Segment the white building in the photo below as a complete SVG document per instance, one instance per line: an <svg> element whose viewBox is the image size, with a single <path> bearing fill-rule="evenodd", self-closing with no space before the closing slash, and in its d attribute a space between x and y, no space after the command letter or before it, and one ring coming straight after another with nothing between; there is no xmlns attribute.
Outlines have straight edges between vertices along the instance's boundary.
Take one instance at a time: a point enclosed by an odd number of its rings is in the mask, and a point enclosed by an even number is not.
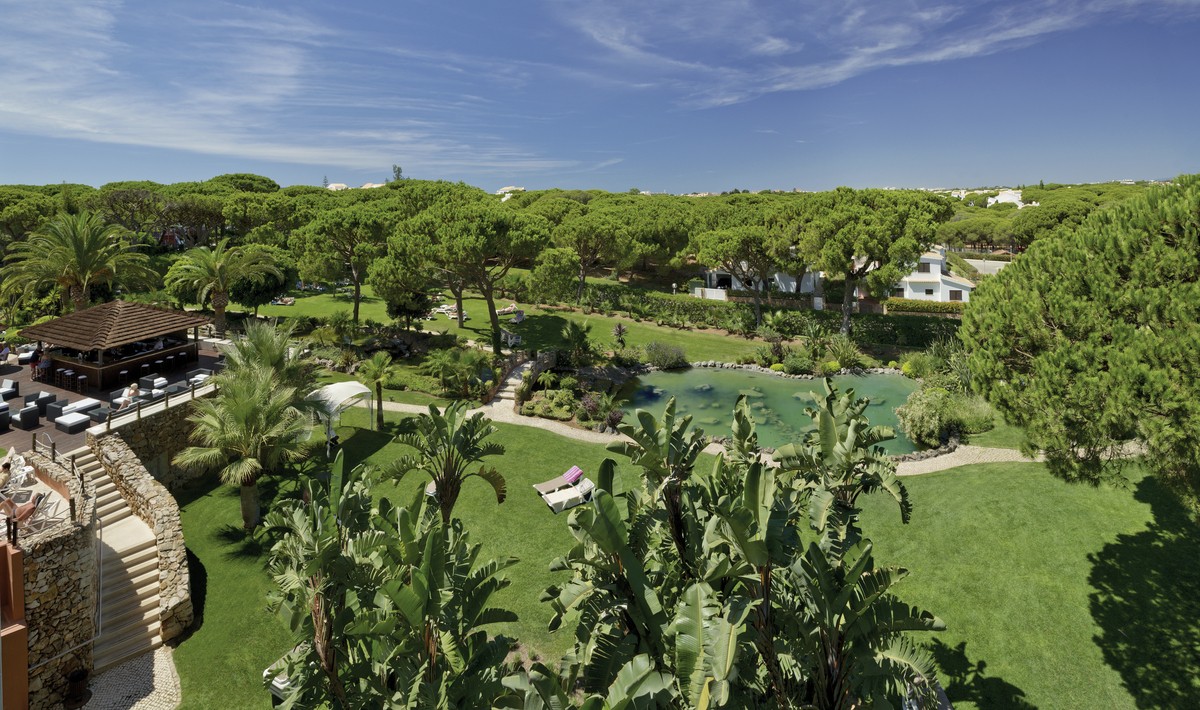
<svg viewBox="0 0 1200 710"><path fill-rule="evenodd" d="M1007 203L1016 205L1018 209L1028 206L1038 206L1037 202L1027 203L1022 202L1022 190L1005 189L1000 191L995 197L989 197L987 202L988 208L995 204Z"/></svg>
<svg viewBox="0 0 1200 710"><path fill-rule="evenodd" d="M754 286L742 283L738 278L721 269L712 269L704 273L704 287L694 287L691 295L711 300L727 300L728 291L750 291ZM773 293L796 294L812 294L816 292L820 277L818 273L807 271L797 284L796 276L782 272L774 272L769 279L769 291Z"/></svg>
<svg viewBox="0 0 1200 710"><path fill-rule="evenodd" d="M969 280L952 275L946 263L946 247L935 247L921 256L916 268L912 273L902 279L892 291L891 297L944 302L967 302L975 284Z"/></svg>

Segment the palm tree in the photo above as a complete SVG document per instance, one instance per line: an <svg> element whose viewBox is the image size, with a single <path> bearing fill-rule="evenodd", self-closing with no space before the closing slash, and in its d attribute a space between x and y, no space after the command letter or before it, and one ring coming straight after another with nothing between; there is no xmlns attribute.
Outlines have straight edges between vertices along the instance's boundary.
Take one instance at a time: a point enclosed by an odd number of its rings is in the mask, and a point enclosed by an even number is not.
<svg viewBox="0 0 1200 710"><path fill-rule="evenodd" d="M498 504L506 499L506 481L496 469L482 465L484 457L504 454L504 445L485 440L497 430L481 411L467 417L465 403L456 402L442 412L431 404L428 412L409 421L410 430L398 436L395 441L415 449L416 453L405 456L386 465L385 472L399 481L410 471L422 471L432 478L438 504L444 523L448 525L463 483L467 478L478 477L490 484L495 492ZM477 463L481 465L478 471L468 473L468 468Z"/></svg>
<svg viewBox="0 0 1200 710"><path fill-rule="evenodd" d="M479 373L487 359L485 354L477 350L461 350L454 347L430 352L421 366L423 372L438 378L440 385L446 393L465 398L470 395L471 388L479 379Z"/></svg>
<svg viewBox="0 0 1200 710"><path fill-rule="evenodd" d="M592 328L591 324L581 324L575 321L568 321L561 332L561 337L574 366L579 367L586 365L590 358L593 346L590 340L590 336Z"/></svg>
<svg viewBox="0 0 1200 710"><path fill-rule="evenodd" d="M297 346L292 344L294 325L276 327L262 321L250 321L245 328L244 337L224 348L227 371L236 372L255 367L264 366L272 370L281 384L293 388L297 396L302 396L312 390L315 384L313 365Z"/></svg>
<svg viewBox="0 0 1200 710"><path fill-rule="evenodd" d="M157 274L149 267L148 257L140 252L126 239L127 231L116 225L106 224L98 214L84 212L76 215L60 214L39 230L31 234L28 240L14 244L8 259L12 264L10 279L30 289L52 284L57 285L76 310L84 309L90 301L91 289L95 286L119 282L132 286L149 286L157 281Z"/></svg>
<svg viewBox="0 0 1200 710"><path fill-rule="evenodd" d="M269 275L282 279L282 274L275 264L271 255L264 251L245 251L240 247L229 247L227 239L222 239L215 248L200 247L190 250L170 268L167 274L168 284L176 283L195 289L201 302L210 297L216 316L217 337L224 337L226 327L225 310L229 303L229 292L233 283L243 279L257 281Z"/></svg>
<svg viewBox="0 0 1200 710"><path fill-rule="evenodd" d="M259 506L257 482L260 477L277 473L285 461L300 459L303 455L302 441L310 432L310 423L293 404L296 396L294 388L281 384L272 370L263 365L220 374L217 379L218 393L215 397L195 400L195 411L190 420L194 426L191 437L197 445L188 447L175 456L174 463L184 468L205 470L219 467L219 478L223 483L240 486L242 519L246 529L251 530L259 523Z"/></svg>
<svg viewBox="0 0 1200 710"><path fill-rule="evenodd" d="M399 372L399 368L393 361L391 356L388 352L380 350L375 352L370 359L362 361L356 373L360 382L373 389L377 413L377 430L382 431L384 427L383 386Z"/></svg>

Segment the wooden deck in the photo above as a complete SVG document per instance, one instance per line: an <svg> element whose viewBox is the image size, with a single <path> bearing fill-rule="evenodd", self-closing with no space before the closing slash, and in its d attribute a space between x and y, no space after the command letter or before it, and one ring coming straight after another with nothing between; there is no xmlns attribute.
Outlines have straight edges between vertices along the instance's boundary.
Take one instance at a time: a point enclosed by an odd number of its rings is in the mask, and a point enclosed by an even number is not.
<svg viewBox="0 0 1200 710"><path fill-rule="evenodd" d="M38 442L47 446L53 442L58 452L65 453L84 446L86 442L86 431L71 434L58 430L53 422L42 416L39 426L29 431L11 426L8 430L0 432L0 448L27 451L33 447L32 441L35 436ZM119 386L104 388L92 387L82 393L57 387L50 383L32 381L30 366L0 365L0 378L13 380L19 384L20 397L8 400L10 410L13 414L20 409L25 395L42 391L51 392L58 399L66 399L73 402L85 398L95 398L109 405L109 394ZM169 385L185 381L187 372L199 368L213 369L219 355L213 346L203 341L200 345L199 362L193 362L169 372L155 373L167 378Z"/></svg>

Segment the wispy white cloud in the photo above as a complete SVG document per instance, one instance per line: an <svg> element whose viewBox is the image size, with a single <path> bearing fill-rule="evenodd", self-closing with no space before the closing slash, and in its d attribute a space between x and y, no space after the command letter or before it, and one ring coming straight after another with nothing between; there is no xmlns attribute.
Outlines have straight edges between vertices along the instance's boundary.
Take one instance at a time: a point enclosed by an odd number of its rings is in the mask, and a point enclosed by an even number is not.
<svg viewBox="0 0 1200 710"><path fill-rule="evenodd" d="M708 107L739 103L770 93L824 88L882 68L956 60L1017 49L1059 33L1098 23L1135 17L1155 20L1200 16L1200 0L1079 0L949 3L939 0L849 0L843 3L803 0L788 3L747 0L712 5L681 0L618 0L599 4L581 1L556 4L565 22L606 52L605 61L627 63L630 75L645 83L645 75L657 76L657 85L675 88L685 106Z"/></svg>
<svg viewBox="0 0 1200 710"><path fill-rule="evenodd" d="M219 0L209 3L163 0L150 6L117 0L0 0L0 131L366 171L401 162L409 173L465 176L603 170L624 159L596 161L561 136L581 136L602 117L623 123L622 147L678 138L655 125L651 137L632 135L627 127L641 125L637 111L677 111L742 103L767 94L820 89L886 68L951 61L1010 51L1081 27L1131 18L1160 21L1200 17L1200 0L990 0L970 4L945 0L791 0L605 0L553 0L540 7L471 8L432 3L404 12L382 4L373 10L318 3L271 7L249 0ZM527 146L543 144L541 132L560 135L554 156ZM608 99L637 94L637 107Z"/></svg>
<svg viewBox="0 0 1200 710"><path fill-rule="evenodd" d="M408 168L434 173L518 172L573 167L580 161L544 157L471 124L488 100L465 93L433 91L406 96L356 84L359 76L385 77L395 66L375 67L368 61L344 57L336 48L353 46L357 39L301 12L282 12L226 3L205 6L182 4L161 8L171 20L146 31L145 8L128 7L117 0L78 0L26 3L0 0L0 75L7 77L0 93L0 123L7 130L43 136L169 149L262 160L368 170L402 160Z"/></svg>

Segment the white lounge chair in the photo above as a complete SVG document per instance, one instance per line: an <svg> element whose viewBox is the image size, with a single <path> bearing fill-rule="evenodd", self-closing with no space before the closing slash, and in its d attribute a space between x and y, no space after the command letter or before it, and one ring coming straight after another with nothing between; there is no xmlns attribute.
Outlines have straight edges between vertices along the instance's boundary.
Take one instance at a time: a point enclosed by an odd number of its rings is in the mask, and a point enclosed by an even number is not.
<svg viewBox="0 0 1200 710"><path fill-rule="evenodd" d="M563 488L575 486L583 476L583 471L577 466L572 466L569 470L558 476L543 483L533 485L532 487L541 495L548 494Z"/></svg>
<svg viewBox="0 0 1200 710"><path fill-rule="evenodd" d="M590 500L595 484L589 479L585 478L576 486L567 487L541 496L543 500L555 514L567 510Z"/></svg>

